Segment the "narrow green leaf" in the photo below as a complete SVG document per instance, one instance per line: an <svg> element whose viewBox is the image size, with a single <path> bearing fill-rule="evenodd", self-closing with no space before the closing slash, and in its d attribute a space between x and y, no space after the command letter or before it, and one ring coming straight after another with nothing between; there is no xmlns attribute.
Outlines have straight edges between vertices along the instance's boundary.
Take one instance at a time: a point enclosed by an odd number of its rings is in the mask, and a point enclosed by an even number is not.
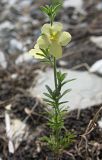
<svg viewBox="0 0 102 160"><path fill-rule="evenodd" d="M36 54L41 56L44 57L45 57L43 54L37 53Z"/></svg>
<svg viewBox="0 0 102 160"><path fill-rule="evenodd" d="M46 8L49 9L51 7L48 5L46 5Z"/></svg>
<svg viewBox="0 0 102 160"><path fill-rule="evenodd" d="M41 49L43 53L47 56L48 52L47 54L47 50Z"/></svg>
<svg viewBox="0 0 102 160"><path fill-rule="evenodd" d="M63 73L61 76L61 81L63 81L66 77L67 73Z"/></svg>
<svg viewBox="0 0 102 160"><path fill-rule="evenodd" d="M64 101L62 102L57 103L60 105L68 102L69 101Z"/></svg>
<svg viewBox="0 0 102 160"><path fill-rule="evenodd" d="M53 5L60 4L62 7L63 1L64 0L51 0L51 1Z"/></svg>
<svg viewBox="0 0 102 160"><path fill-rule="evenodd" d="M69 79L71 80L67 80L62 83L62 86L67 83L71 82L72 81L77 79Z"/></svg>
<svg viewBox="0 0 102 160"><path fill-rule="evenodd" d="M53 9L53 12L56 12L61 6L61 4L56 5Z"/></svg>
<svg viewBox="0 0 102 160"><path fill-rule="evenodd" d="M61 72L59 72L61 71L57 72L57 77L58 81L61 81Z"/></svg>
<svg viewBox="0 0 102 160"><path fill-rule="evenodd" d="M47 64L51 64L51 62L49 60L45 59L39 61Z"/></svg>
<svg viewBox="0 0 102 160"><path fill-rule="evenodd" d="M53 95L53 91L51 89L48 85L45 85L46 88L50 94L51 95Z"/></svg>
<svg viewBox="0 0 102 160"><path fill-rule="evenodd" d="M40 140L44 142L48 142L49 141L49 137L45 136L41 137Z"/></svg>
<svg viewBox="0 0 102 160"><path fill-rule="evenodd" d="M47 93L43 93L44 95L52 99L53 99L51 95Z"/></svg>
<svg viewBox="0 0 102 160"><path fill-rule="evenodd" d="M68 89L64 91L59 97L60 98L61 98L66 94L72 90L70 89Z"/></svg>
<svg viewBox="0 0 102 160"><path fill-rule="evenodd" d="M40 9L41 7L41 11L47 14L48 14L48 9L45 5L45 7L41 6Z"/></svg>
<svg viewBox="0 0 102 160"><path fill-rule="evenodd" d="M50 99L43 98L44 101L49 103L53 103L53 101L48 100Z"/></svg>
<svg viewBox="0 0 102 160"><path fill-rule="evenodd" d="M54 108L53 106L56 104L52 103L54 104L47 102L46 101L47 105L48 105Z"/></svg>

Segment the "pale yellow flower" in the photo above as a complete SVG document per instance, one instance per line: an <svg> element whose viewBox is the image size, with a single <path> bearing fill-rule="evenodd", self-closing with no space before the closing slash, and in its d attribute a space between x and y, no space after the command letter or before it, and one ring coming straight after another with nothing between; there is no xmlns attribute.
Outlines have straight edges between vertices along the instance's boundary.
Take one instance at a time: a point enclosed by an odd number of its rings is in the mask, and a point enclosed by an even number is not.
<svg viewBox="0 0 102 160"><path fill-rule="evenodd" d="M44 55L41 49L39 47L37 43L34 47L34 49L31 49L29 52L29 54L33 56L38 59L43 59L44 58L43 54ZM39 54L40 54L40 55L39 56ZM42 55L42 56L41 57L41 55Z"/></svg>
<svg viewBox="0 0 102 160"><path fill-rule="evenodd" d="M42 35L38 38L37 43L41 49L49 48L50 55L51 53L54 57L59 58L62 56L62 46L66 46L71 40L71 36L69 32L62 32L63 27L61 23L55 22L57 23L53 23L52 27L51 24L44 24L41 30Z"/></svg>

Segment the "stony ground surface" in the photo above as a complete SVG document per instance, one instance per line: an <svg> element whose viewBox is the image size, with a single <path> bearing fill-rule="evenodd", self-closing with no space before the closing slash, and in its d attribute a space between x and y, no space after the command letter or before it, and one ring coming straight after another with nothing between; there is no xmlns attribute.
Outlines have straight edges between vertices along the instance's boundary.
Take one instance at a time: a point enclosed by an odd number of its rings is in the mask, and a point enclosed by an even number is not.
<svg viewBox="0 0 102 160"><path fill-rule="evenodd" d="M55 21L59 21L63 22L64 28L65 30L70 32L72 35L72 42L65 48L64 52L66 55L61 59L66 61L66 65L64 65L68 68L74 67L79 64L83 63L87 63L89 66L91 65L97 60L102 58L102 23L102 6L101 1L90 1L76 0L76 4L73 0L71 1L66 1L68 0L64 1L64 6L61 11L58 15ZM7 64L8 63L15 63L17 60L18 56L28 51L29 49L33 47L36 40L40 33L40 29L41 25L48 21L48 20L42 13L39 8L44 1L43 2L34 0L28 0L30 1L24 0L23 1L17 0L10 0L12 1L1 0L0 3L0 38L0 56L3 60L2 64L4 68ZM5 57L7 61L8 62L4 64L3 64ZM62 63L58 63L59 67Z"/></svg>
<svg viewBox="0 0 102 160"><path fill-rule="evenodd" d="M47 115L46 107L43 103L41 99L37 97L33 97L29 92L30 87L35 86L38 80L37 75L45 71L48 66L40 64L38 61L30 57L26 53L29 49L33 47L36 40L40 33L40 29L41 25L48 21L38 8L47 1L33 0L9 0L1 0L0 3L0 159L3 160L33 160L53 160L53 154L48 150L46 146L40 142L39 143L38 137L45 135L49 135L49 130L46 124L47 120ZM94 0L76 0L76 4L74 0L65 0L64 4L62 9L56 18L56 21L63 21L64 29L72 34L72 41L64 50L64 54L62 59L58 60L57 67L62 67L68 69L78 69L82 71L87 69L98 60L102 59L102 4L101 0L98 1ZM98 124L102 126L101 120L99 124L98 122L101 118L102 114L101 109L101 103L100 105L96 105L91 108L82 110L79 116L77 110L73 111L65 117L65 123L66 129L73 131L77 135L77 139L74 144L65 150L60 160L102 160L102 130L100 129ZM9 146L8 146L10 139L13 143L15 153L11 154ZM10 119L10 125L10 132L7 132L7 123ZM91 119L93 119L90 126L88 126ZM89 130L94 129L93 132ZM6 123L6 117L8 120ZM98 113L96 112L101 111Z"/></svg>

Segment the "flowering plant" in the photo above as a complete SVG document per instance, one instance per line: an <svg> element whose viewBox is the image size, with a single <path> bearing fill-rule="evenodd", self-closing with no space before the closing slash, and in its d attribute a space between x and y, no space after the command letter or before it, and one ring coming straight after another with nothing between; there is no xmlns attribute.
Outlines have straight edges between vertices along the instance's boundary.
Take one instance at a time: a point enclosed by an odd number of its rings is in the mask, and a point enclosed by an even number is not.
<svg viewBox="0 0 102 160"><path fill-rule="evenodd" d="M61 4L57 4L59 3L48 6L42 7L42 11L48 15L50 20L50 23L44 24L41 29L41 34L39 38L38 37L37 42L34 47L34 48L29 51L30 54L36 58L40 59L41 61L50 63L52 65L54 72L54 79L55 87L53 91L47 84L46 87L48 92L43 94L47 97L43 99L48 105L52 106L52 109L50 113L49 111L49 122L48 124L52 131L49 137L45 136L44 138L43 136L43 140L47 142L48 146L52 149L57 156L59 155L60 151L69 146L69 144L73 141L74 137L75 136L71 133L65 131L63 136L62 131L63 128L64 130L64 117L66 113L65 109L62 106L63 104L67 102L68 101L61 101L61 98L71 90L69 89L66 90L62 93L61 94L62 87L67 83L73 80L73 79L65 81L66 75L66 73L62 73L59 71L57 71L56 64L56 59L62 57L62 47L67 45L71 40L71 36L69 32L62 31L63 27L63 25L62 24L58 22L54 22L54 19L59 8Z"/></svg>
<svg viewBox="0 0 102 160"><path fill-rule="evenodd" d="M44 58L43 53L40 49L48 49L49 54L53 55L54 57L58 58L62 57L62 46L66 46L70 41L71 39L71 35L67 32L62 32L62 29L63 27L61 23L56 22L56 23L51 24L53 25L49 24L44 24L41 30L41 34L42 33L40 37L38 38L37 43L34 48L35 49L33 49L29 52L37 58L43 58ZM38 53L40 53L40 56L38 57ZM42 57L41 55L42 53Z"/></svg>

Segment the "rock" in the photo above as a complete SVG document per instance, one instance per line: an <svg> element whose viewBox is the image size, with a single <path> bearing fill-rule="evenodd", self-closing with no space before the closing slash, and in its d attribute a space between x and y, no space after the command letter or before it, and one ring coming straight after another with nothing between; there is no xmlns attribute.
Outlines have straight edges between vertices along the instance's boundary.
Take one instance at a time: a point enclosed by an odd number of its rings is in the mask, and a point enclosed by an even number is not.
<svg viewBox="0 0 102 160"><path fill-rule="evenodd" d="M23 0L18 2L18 7L19 5L20 9L24 9L30 7L31 1L32 0L27 1L29 0Z"/></svg>
<svg viewBox="0 0 102 160"><path fill-rule="evenodd" d="M98 121L98 124L101 129L102 129L102 117L101 120Z"/></svg>
<svg viewBox="0 0 102 160"><path fill-rule="evenodd" d="M24 15L26 16L20 16L19 18L19 22L23 23L21 24L27 23L31 23L32 21L29 15Z"/></svg>
<svg viewBox="0 0 102 160"><path fill-rule="evenodd" d="M33 28L37 28L40 27L40 23L39 20L35 19L36 20L32 20L32 24Z"/></svg>
<svg viewBox="0 0 102 160"><path fill-rule="evenodd" d="M98 3L96 6L97 10L101 11L102 9L102 2Z"/></svg>
<svg viewBox="0 0 102 160"><path fill-rule="evenodd" d="M17 73L13 73L11 76L11 77L14 81L18 76L18 74Z"/></svg>
<svg viewBox="0 0 102 160"><path fill-rule="evenodd" d="M24 62L31 63L29 64L34 63L34 64L38 61L35 59L27 53L25 53L19 56L18 57L15 62L15 64L19 65L20 64Z"/></svg>
<svg viewBox="0 0 102 160"><path fill-rule="evenodd" d="M24 51L24 47L22 43L16 39L11 39L9 46L9 52L10 54L14 54L19 52L20 53L22 51Z"/></svg>
<svg viewBox="0 0 102 160"><path fill-rule="evenodd" d="M7 21L6 21L0 24L0 31L5 30L6 29L11 30L15 27L14 26L11 22Z"/></svg>
<svg viewBox="0 0 102 160"><path fill-rule="evenodd" d="M28 130L29 130L27 125L25 125L27 124L18 119L13 119L12 122L12 127L11 125L13 134L13 140L15 148L16 150L22 141L22 137L24 139L26 139L28 135Z"/></svg>
<svg viewBox="0 0 102 160"><path fill-rule="evenodd" d="M102 59L97 61L91 66L90 71L90 72L100 74L98 75L102 75Z"/></svg>
<svg viewBox="0 0 102 160"><path fill-rule="evenodd" d="M12 6L16 4L17 0L10 0L9 2L8 0L9 6Z"/></svg>
<svg viewBox="0 0 102 160"><path fill-rule="evenodd" d="M33 19L42 20L44 19L44 16L40 10L37 9L39 8L32 7L31 10L30 14Z"/></svg>
<svg viewBox="0 0 102 160"><path fill-rule="evenodd" d="M69 89L71 88L73 90L67 94L62 100L67 101L67 100L69 101L67 105L66 103L66 106L69 106L69 110L75 109L77 108L82 109L88 107L90 107L94 105L97 105L102 103L102 78L101 78L96 75L90 73L86 71L84 72L79 71L75 71L63 69L62 72L67 73L67 78L65 79L71 79L76 78L76 80L69 83L64 86L62 91L64 91L66 88ZM43 92L46 92L45 84L46 86L46 84L50 86L52 88L54 88L53 77L53 71L54 70L50 69L45 72L42 72L42 74L39 74L36 85L33 89L33 86L30 90L30 91L33 96L44 97Z"/></svg>
<svg viewBox="0 0 102 160"><path fill-rule="evenodd" d="M1 50L0 53L0 65L5 69L7 66L7 62L3 52Z"/></svg>
<svg viewBox="0 0 102 160"><path fill-rule="evenodd" d="M31 5L31 0L27 1L29 0L25 0L19 1L17 0L17 1L16 5L12 6L15 7L21 14L26 15L24 14L29 14Z"/></svg>
<svg viewBox="0 0 102 160"><path fill-rule="evenodd" d="M102 49L102 36L94 36L90 37L90 40L94 43L95 43L96 46Z"/></svg>
<svg viewBox="0 0 102 160"><path fill-rule="evenodd" d="M63 60L59 60L57 63L57 66L63 67L67 67L68 66L68 62Z"/></svg>
<svg viewBox="0 0 102 160"><path fill-rule="evenodd" d="M102 132L102 118L98 121L98 125Z"/></svg>
<svg viewBox="0 0 102 160"><path fill-rule="evenodd" d="M79 11L82 10L83 6L83 0L65 0L63 4L64 9L65 8L68 8L70 7L77 8L75 9Z"/></svg>

